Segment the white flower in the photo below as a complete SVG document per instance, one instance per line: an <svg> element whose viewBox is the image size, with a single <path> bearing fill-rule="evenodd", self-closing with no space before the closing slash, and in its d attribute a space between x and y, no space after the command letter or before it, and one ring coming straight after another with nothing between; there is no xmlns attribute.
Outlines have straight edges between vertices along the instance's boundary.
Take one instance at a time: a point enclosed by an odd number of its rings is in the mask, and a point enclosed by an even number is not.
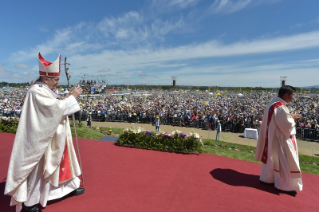
<svg viewBox="0 0 319 212"><path fill-rule="evenodd" d="M198 139L199 137L200 139L200 135L198 133L194 133L194 137Z"/></svg>
<svg viewBox="0 0 319 212"><path fill-rule="evenodd" d="M171 134L172 135L178 134L178 135L182 132L178 130L174 130Z"/></svg>
<svg viewBox="0 0 319 212"><path fill-rule="evenodd" d="M192 132L188 134L190 135L188 136L193 136L198 139L199 137L200 139L200 135L198 133Z"/></svg>
<svg viewBox="0 0 319 212"><path fill-rule="evenodd" d="M204 144L201 138L199 141L202 145Z"/></svg>
<svg viewBox="0 0 319 212"><path fill-rule="evenodd" d="M137 133L144 132L146 130L144 128L140 127L138 127L137 132Z"/></svg>

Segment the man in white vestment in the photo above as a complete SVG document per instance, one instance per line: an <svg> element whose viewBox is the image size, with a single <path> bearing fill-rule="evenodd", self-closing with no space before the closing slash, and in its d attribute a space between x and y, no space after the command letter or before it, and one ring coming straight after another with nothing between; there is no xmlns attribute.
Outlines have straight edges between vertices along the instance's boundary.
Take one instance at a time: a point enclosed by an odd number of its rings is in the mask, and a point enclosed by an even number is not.
<svg viewBox="0 0 319 212"><path fill-rule="evenodd" d="M46 207L47 201L60 198L68 194L79 195L84 193L84 188L79 188L81 180L77 177L82 174L74 150L68 116L80 110L80 108L76 99L82 92L82 88L78 87L69 95L63 100L57 99L60 97L53 91L59 83L60 73L60 66L61 56L53 63L44 60L39 52L39 69L40 77L30 88L27 93L24 102L23 109L14 142L6 181L5 195L11 195L11 206L16 205L16 211L20 212L23 207L23 211L41 211L40 203L42 207Z"/></svg>
<svg viewBox="0 0 319 212"><path fill-rule="evenodd" d="M301 176L301 172L299 164L298 149L296 138L295 121L301 118L301 114L296 114L290 113L286 105L294 99L295 91L294 87L286 85L286 86L281 87L278 93L278 97L274 97L268 105L265 111L262 122L259 136L255 156L255 160L263 161L260 179L260 183L273 184L276 188L289 194L296 195L296 191L301 191L303 186Z"/></svg>

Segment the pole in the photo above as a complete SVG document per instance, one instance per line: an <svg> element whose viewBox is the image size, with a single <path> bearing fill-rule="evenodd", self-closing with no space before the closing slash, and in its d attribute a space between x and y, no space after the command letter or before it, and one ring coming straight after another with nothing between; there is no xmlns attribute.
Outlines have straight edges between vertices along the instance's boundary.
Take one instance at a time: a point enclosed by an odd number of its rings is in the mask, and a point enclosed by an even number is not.
<svg viewBox="0 0 319 212"><path fill-rule="evenodd" d="M79 147L77 131L76 126L75 117L73 112L72 116L74 128L76 140L78 156L79 161L81 170L82 183L84 187L83 167L82 169L82 166L81 159ZM67 79L68 85L68 89L70 93L71 88L70 84L70 80L71 76L68 71L67 65L71 65L65 61L67 61L67 57L65 57L65 59L64 66Z"/></svg>

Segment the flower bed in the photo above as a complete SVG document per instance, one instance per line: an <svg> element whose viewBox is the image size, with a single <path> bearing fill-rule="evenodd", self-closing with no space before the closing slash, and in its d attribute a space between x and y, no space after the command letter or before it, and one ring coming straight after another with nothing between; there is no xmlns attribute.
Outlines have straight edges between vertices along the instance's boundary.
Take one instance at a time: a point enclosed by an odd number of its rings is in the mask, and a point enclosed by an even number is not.
<svg viewBox="0 0 319 212"><path fill-rule="evenodd" d="M2 117L0 123L0 132L16 133L18 125L19 119L20 118L6 117Z"/></svg>
<svg viewBox="0 0 319 212"><path fill-rule="evenodd" d="M119 138L116 143L117 145L122 146L153 150L164 151L179 153L185 153L198 154L201 150L201 146L204 144L200 138L199 134L193 132L189 134L186 134L176 130L172 133L147 131L142 128L134 129L124 129L123 134Z"/></svg>

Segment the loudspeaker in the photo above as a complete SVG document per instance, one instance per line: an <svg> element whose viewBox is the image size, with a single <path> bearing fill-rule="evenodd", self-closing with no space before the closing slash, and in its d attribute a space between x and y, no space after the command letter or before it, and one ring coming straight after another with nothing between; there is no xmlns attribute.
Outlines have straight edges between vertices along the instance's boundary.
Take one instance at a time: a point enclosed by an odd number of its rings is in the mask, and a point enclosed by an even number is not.
<svg viewBox="0 0 319 212"><path fill-rule="evenodd" d="M176 84L176 81L174 79L173 81L173 86L177 85Z"/></svg>
<svg viewBox="0 0 319 212"><path fill-rule="evenodd" d="M285 82L286 81L282 80L281 86L285 86Z"/></svg>

